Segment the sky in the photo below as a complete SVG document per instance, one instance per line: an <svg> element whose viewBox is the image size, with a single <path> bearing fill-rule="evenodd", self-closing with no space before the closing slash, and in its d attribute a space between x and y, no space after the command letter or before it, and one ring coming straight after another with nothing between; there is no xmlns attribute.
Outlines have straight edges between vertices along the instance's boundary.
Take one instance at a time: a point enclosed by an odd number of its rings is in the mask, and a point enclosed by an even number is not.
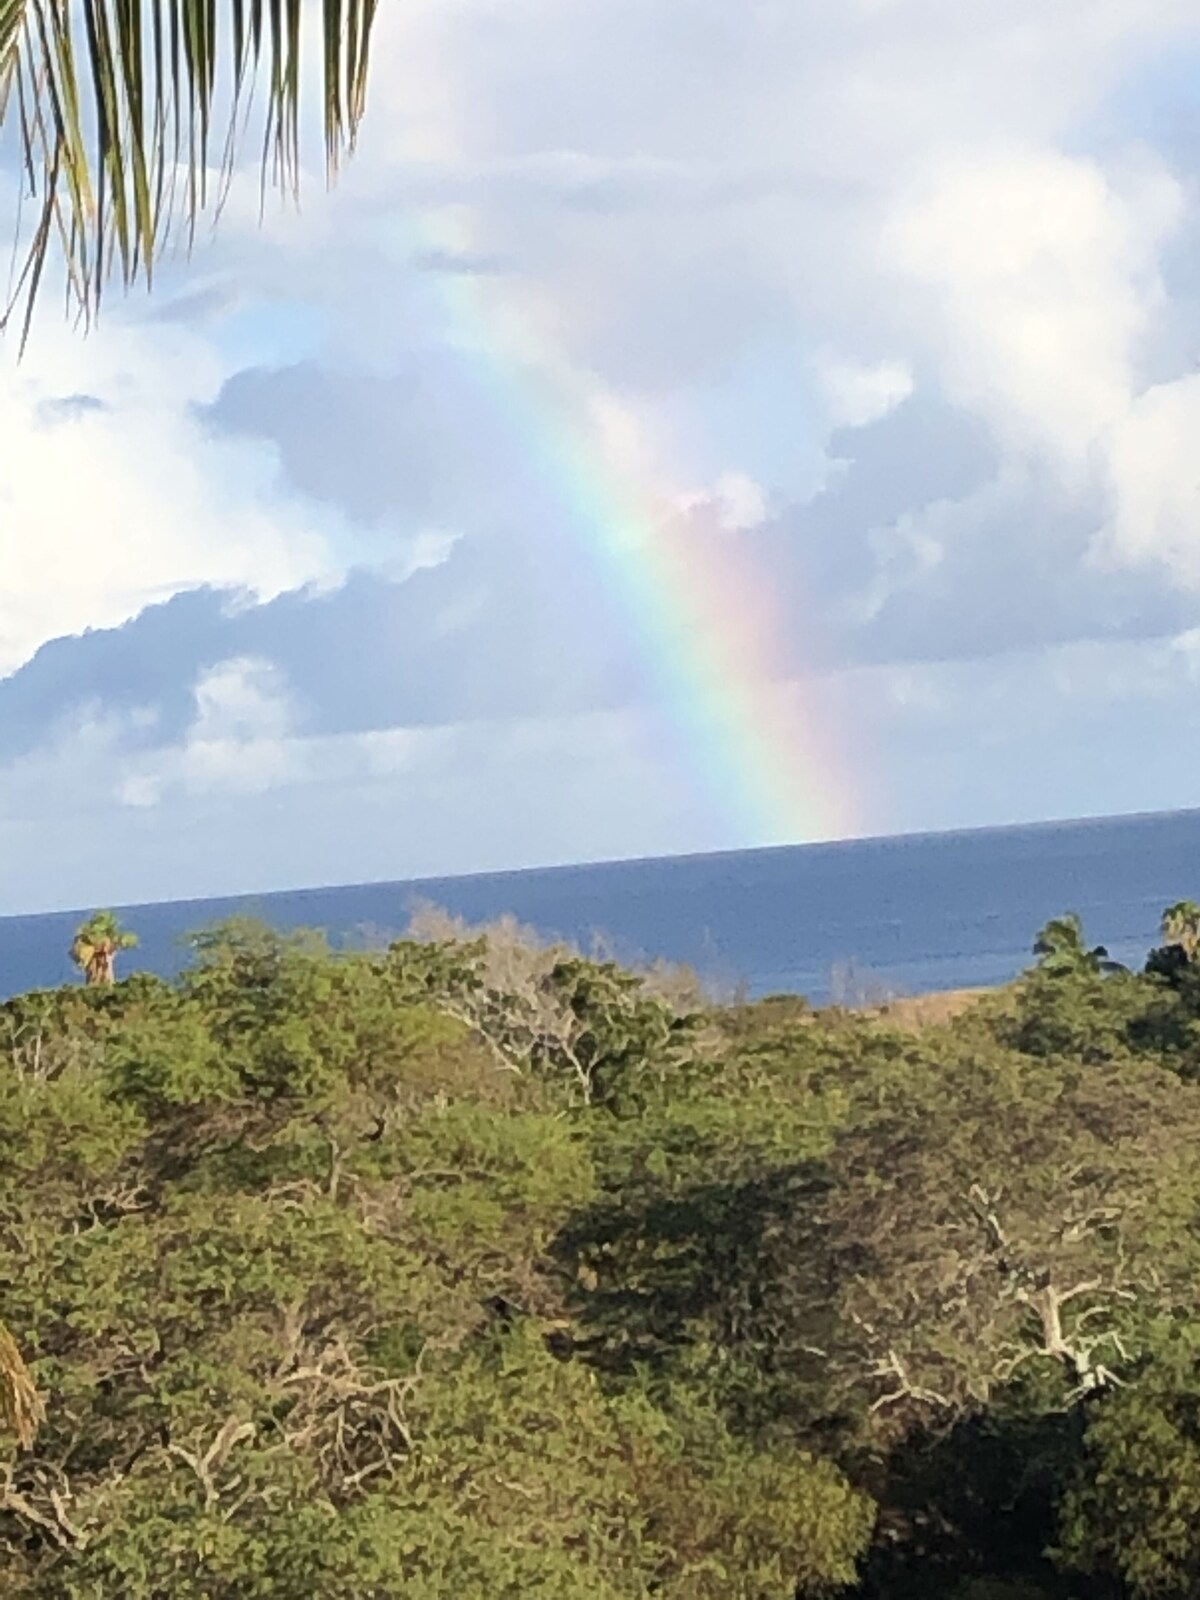
<svg viewBox="0 0 1200 1600"><path fill-rule="evenodd" d="M1190 806L1200 790L1200 0L546 0L411 0L381 9L360 149L330 194L314 166L300 207L259 207L252 173L236 184L217 230L165 267L152 296L113 297L86 338L45 297L25 360L0 345L0 914ZM0 167L0 230L14 218L12 165Z"/></svg>

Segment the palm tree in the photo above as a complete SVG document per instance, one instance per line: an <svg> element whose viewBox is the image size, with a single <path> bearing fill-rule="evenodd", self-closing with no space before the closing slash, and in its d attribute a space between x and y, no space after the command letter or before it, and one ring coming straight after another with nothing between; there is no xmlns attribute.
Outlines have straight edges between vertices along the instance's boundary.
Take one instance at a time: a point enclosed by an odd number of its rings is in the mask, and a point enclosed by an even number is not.
<svg viewBox="0 0 1200 1600"><path fill-rule="evenodd" d="M45 1416L44 1404L17 1345L5 1324L0 1321L0 1424L25 1450L30 1447Z"/></svg>
<svg viewBox="0 0 1200 1600"><path fill-rule="evenodd" d="M33 202L23 238L23 270L3 321L24 301L23 343L49 253L56 245L65 263L69 296L86 322L93 315L115 266L127 286L140 279L149 284L156 263L180 226L191 239L199 214L226 192L256 81L263 79L262 183L295 192L300 163L302 43L316 44L322 64L324 137L328 174L332 176L344 151L351 148L364 110L370 39L379 0L324 0L311 27L303 19L310 0L0 0L0 127L14 128Z"/></svg>
<svg viewBox="0 0 1200 1600"><path fill-rule="evenodd" d="M1110 960L1106 948L1100 945L1089 949L1085 939L1081 920L1077 913L1067 913L1048 922L1038 935L1033 948L1041 970L1054 977L1088 973L1093 974L1124 970L1119 964Z"/></svg>
<svg viewBox="0 0 1200 1600"><path fill-rule="evenodd" d="M1200 906L1189 899L1175 903L1164 911L1160 926L1161 936L1167 946L1177 947L1189 963L1195 961L1200 948Z"/></svg>
<svg viewBox="0 0 1200 1600"><path fill-rule="evenodd" d="M117 955L122 951L135 948L139 942L136 934L122 928L117 917L110 910L96 913L80 926L76 933L70 952L72 961L83 970L86 986L106 986L115 983L115 964Z"/></svg>

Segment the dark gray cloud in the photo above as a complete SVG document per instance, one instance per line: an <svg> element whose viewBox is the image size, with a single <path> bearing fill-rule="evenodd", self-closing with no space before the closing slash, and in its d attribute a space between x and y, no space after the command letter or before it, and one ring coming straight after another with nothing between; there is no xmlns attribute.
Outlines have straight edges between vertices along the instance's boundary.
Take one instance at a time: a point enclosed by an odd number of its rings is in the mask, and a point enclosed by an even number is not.
<svg viewBox="0 0 1200 1600"><path fill-rule="evenodd" d="M299 591L256 605L208 588L182 593L119 628L54 641L0 686L0 760L31 750L54 727L87 710L149 714L127 725L126 741L146 745L180 740L195 716L194 687L207 671L233 657L264 659L278 667L294 702L295 733L316 735L585 711L637 704L653 694L644 648L626 613L602 585L587 542L538 487L524 486L486 406L446 426L445 407L470 398L461 373L436 362L396 379L306 366L242 373L208 413L214 427L272 438L293 486L335 504L364 522L417 526L424 512L454 496L468 528L444 561L400 581L362 570L333 592ZM746 562L770 582L791 635L782 641L780 667L804 670L975 659L1082 639L1143 639L1177 632L1200 621L1199 604L1147 576L1107 574L1086 565L1096 514L1057 493L1049 477L1032 472L1010 483L997 475L997 457L979 425L933 401L916 396L879 422L835 434L830 451L840 464L824 491L808 504L786 507L758 528L730 533L701 507L670 532L682 560L714 568Z"/></svg>
<svg viewBox="0 0 1200 1600"><path fill-rule="evenodd" d="M546 494L528 464L528 451L508 415L487 389L486 374L452 350L415 350L399 372L387 374L306 363L275 369L251 368L234 376L202 415L216 431L272 441L277 448L285 474L295 490L336 506L365 526L397 525L405 529L506 526L538 512Z"/></svg>
<svg viewBox="0 0 1200 1600"><path fill-rule="evenodd" d="M1153 572L1103 572L1088 557L1103 517L1103 503L1066 496L1050 470L1033 465L1003 474L984 431L963 414L914 398L877 423L835 437L836 453L845 459L845 469L815 501L785 512L758 539L759 558L799 596L810 596L827 618L825 645L830 665L971 659L1084 639L1153 638L1192 626L1200 616L1200 601Z"/></svg>
<svg viewBox="0 0 1200 1600"><path fill-rule="evenodd" d="M38 407L38 419L51 424L70 421L93 412L102 412L109 409L104 401L93 395L78 393L42 401Z"/></svg>
<svg viewBox="0 0 1200 1600"><path fill-rule="evenodd" d="M877 422L833 434L829 452L840 464L827 487L810 502L784 509L763 527L737 537L746 559L765 573L799 623L791 658L796 666L836 668L873 664L968 660L1084 639L1146 639L1177 632L1200 621L1200 598L1176 589L1159 573L1104 572L1088 560L1103 514L1102 502L1068 497L1049 470L1032 466L1007 475L983 425L942 403L917 395ZM728 539L708 525L693 530L701 560L703 543Z"/></svg>
<svg viewBox="0 0 1200 1600"><path fill-rule="evenodd" d="M295 733L321 735L619 706L645 697L649 687L621 632L602 627L603 604L580 614L587 596L545 588L546 573L510 547L500 554L484 543L458 546L446 563L396 583L372 572L358 572L333 593L296 592L257 606L235 603L238 597L208 589L187 592L146 610L123 627L53 641L0 685L0 761L40 746L51 730L81 715L149 713L126 725L126 743L149 745L178 741L195 717L194 687L205 672L234 657L265 659L281 670L295 705Z"/></svg>

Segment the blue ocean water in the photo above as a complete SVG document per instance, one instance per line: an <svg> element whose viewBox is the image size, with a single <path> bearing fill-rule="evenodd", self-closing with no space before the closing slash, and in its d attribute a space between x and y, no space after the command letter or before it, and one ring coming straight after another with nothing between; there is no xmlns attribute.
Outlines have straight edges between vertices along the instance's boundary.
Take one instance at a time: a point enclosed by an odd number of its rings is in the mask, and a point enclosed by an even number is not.
<svg viewBox="0 0 1200 1600"><path fill-rule="evenodd" d="M122 908L122 917L141 937L141 947L123 966L171 973L187 959L182 936L228 915L255 915L281 928L322 927L336 943L367 945L400 935L417 905L430 901L475 923L510 912L542 933L590 946L598 934L617 957L632 961L661 957L691 965L721 991L802 992L817 1002L1003 983L1029 964L1032 938L1047 919L1070 909L1081 913L1088 935L1120 960L1139 963L1155 940L1161 909L1178 898L1200 898L1200 811L1184 812L383 884L314 889L233 899L179 902ZM82 912L0 918L0 996L72 978L66 951Z"/></svg>

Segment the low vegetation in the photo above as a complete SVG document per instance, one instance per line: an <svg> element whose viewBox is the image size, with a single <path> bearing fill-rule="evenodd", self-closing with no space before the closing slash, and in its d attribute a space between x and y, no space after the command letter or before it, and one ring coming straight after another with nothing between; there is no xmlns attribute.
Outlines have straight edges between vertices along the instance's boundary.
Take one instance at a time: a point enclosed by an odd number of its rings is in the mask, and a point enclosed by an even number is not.
<svg viewBox="0 0 1200 1600"><path fill-rule="evenodd" d="M90 983L14 998L0 1008L0 1374L0 1593L21 1600L369 1600L515 1596L562 1600L786 1600L846 1594L869 1600L1181 1600L1200 1591L1200 912L1185 901L1166 914L1163 943L1139 974L1119 968L1066 916L1038 936L1036 965L1012 988L929 1013L814 1011L796 997L717 1006L676 972L633 973L501 926L481 933L436 918L385 951L349 953L245 923L208 930L177 982L112 971L125 933L105 918L82 929L76 956Z"/></svg>

